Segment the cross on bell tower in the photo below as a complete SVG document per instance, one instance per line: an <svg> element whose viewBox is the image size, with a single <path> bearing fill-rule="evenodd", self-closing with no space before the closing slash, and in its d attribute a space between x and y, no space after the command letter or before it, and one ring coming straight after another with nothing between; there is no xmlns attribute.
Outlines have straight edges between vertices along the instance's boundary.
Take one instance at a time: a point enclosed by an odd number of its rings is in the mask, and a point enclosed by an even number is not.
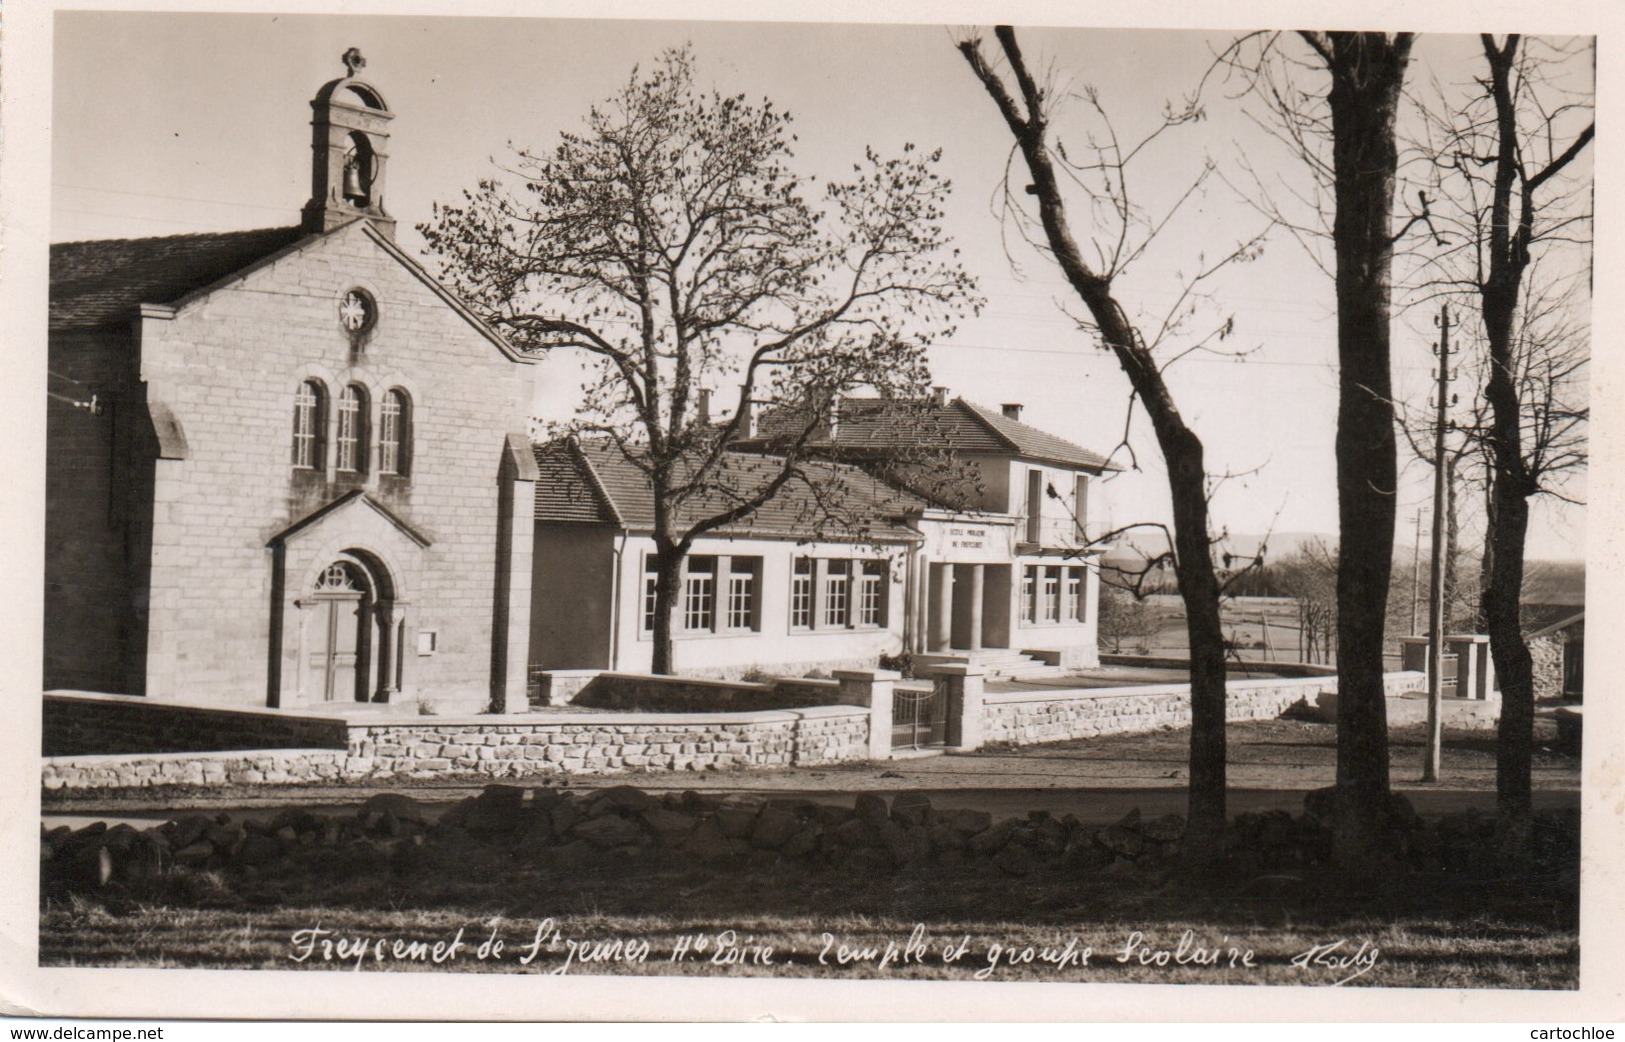
<svg viewBox="0 0 1625 1042"><path fill-rule="evenodd" d="M303 227L310 232L324 232L363 216L393 240L395 221L383 207L389 123L394 117L378 90L357 76L367 61L354 46L341 56L347 75L324 84L312 101L312 196L303 211Z"/></svg>

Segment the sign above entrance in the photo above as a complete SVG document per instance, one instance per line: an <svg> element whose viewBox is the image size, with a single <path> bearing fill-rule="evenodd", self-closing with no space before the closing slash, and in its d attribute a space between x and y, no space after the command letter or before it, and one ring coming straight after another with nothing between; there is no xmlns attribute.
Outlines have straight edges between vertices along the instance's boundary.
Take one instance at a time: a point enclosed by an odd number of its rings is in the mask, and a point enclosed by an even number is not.
<svg viewBox="0 0 1625 1042"><path fill-rule="evenodd" d="M934 560L955 563L1008 563L1013 555L1012 525L959 519L939 521L923 520L920 528L925 538L925 553Z"/></svg>

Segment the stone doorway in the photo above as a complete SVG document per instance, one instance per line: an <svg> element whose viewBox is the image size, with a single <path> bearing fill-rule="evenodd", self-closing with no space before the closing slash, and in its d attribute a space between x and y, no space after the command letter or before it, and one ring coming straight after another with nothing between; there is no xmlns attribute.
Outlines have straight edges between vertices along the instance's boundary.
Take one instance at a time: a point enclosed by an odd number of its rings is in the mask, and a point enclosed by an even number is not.
<svg viewBox="0 0 1625 1042"><path fill-rule="evenodd" d="M307 623L307 689L313 702L368 701L373 686L372 653L369 624L375 603L373 586L364 570L352 562L336 561L323 571L311 593Z"/></svg>

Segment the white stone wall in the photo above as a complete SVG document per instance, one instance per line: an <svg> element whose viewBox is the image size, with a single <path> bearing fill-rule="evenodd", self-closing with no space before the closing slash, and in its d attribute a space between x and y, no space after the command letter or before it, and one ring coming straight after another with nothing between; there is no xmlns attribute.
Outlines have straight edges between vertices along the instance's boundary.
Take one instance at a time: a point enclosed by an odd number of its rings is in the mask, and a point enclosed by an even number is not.
<svg viewBox="0 0 1625 1042"><path fill-rule="evenodd" d="M868 741L868 711L845 706L801 710L719 714L576 714L558 717L556 722L494 725L488 721L428 721L415 725L395 724L352 728L347 774L353 777L380 777L458 772L504 777L551 774L611 773L630 770L680 771L842 762L866 757Z"/></svg>
<svg viewBox="0 0 1625 1042"><path fill-rule="evenodd" d="M272 751L77 756L47 758L42 765L42 785L45 790L157 786L161 785L286 784L332 781L345 776L347 755L343 750L316 749L293 749Z"/></svg>
<svg viewBox="0 0 1625 1042"><path fill-rule="evenodd" d="M1169 684L1109 689L1086 689L1025 693L990 693L983 696L985 743L1034 744L1118 733L1132 733L1190 726L1190 696L1188 684ZM1314 706L1321 691L1336 688L1335 676L1244 681L1230 680L1227 685L1226 719L1233 722L1277 718L1294 705ZM1416 688L1414 674L1393 674L1388 683L1389 695Z"/></svg>

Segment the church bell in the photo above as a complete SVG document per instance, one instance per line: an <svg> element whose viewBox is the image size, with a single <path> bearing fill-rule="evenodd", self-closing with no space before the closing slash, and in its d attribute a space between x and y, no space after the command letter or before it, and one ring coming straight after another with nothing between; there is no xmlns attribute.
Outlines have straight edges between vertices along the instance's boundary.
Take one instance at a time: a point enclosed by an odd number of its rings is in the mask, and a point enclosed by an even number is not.
<svg viewBox="0 0 1625 1042"><path fill-rule="evenodd" d="M360 168L361 157L355 153L351 153L346 159L343 174L343 194L345 198L360 203L366 202L368 194L365 186Z"/></svg>

